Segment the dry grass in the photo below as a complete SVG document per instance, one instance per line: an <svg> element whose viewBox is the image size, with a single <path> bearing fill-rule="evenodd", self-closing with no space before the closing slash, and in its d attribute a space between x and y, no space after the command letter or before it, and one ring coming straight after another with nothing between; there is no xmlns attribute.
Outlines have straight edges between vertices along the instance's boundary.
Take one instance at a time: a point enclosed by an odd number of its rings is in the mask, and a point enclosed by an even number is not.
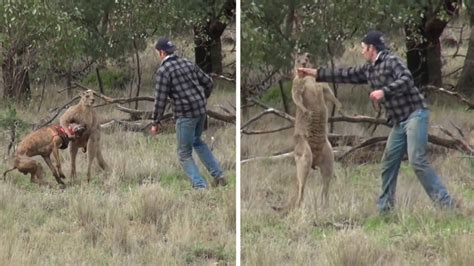
<svg viewBox="0 0 474 266"><path fill-rule="evenodd" d="M242 179L241 199L242 203L242 258L245 265L314 265L315 261L319 265L413 265L424 264L451 265L454 260L456 265L466 265L467 259L472 252L468 246L448 244L456 242L464 235L463 241L470 241L474 236L474 206L472 202L474 191L474 167L472 159L464 158L458 152L452 152L445 156L441 156L432 162L452 195L463 203L461 210L454 213L437 209L433 206L407 163L402 164L397 190L397 208L393 215L384 218L378 216L375 203L380 191L379 164L352 165L344 166L336 163L336 179L332 182L330 190L330 206L325 209L319 206L320 178L318 171L312 171L308 180L305 198L302 208L292 212L286 217L280 216L270 208L285 203L290 193L295 193L295 168L292 157L278 161L261 161L244 164L241 171ZM243 136L242 146L243 152L251 157L255 155L267 155L291 146L291 131L267 136ZM275 126L279 122L264 121L266 127ZM456 117L464 118L465 114L458 113Z"/></svg>
<svg viewBox="0 0 474 266"><path fill-rule="evenodd" d="M241 165L242 261L244 265L470 265L473 249L471 243L474 238L474 161L460 153L452 151L445 155L433 155L432 163L453 196L462 202L462 209L454 211L441 210L433 206L408 164L402 163L397 185L397 207L391 215L382 217L377 214L376 200L380 191L380 165L376 163L335 165L336 177L330 188L330 204L326 209L319 205L320 176L318 171L312 171L308 180L302 207L282 217L270 207L285 204L290 193L295 193L295 168L293 157L275 161L257 161ZM430 132L440 134L434 125L441 125L454 133L453 122L467 132L474 127L471 114L454 100L447 97L430 96L432 115ZM268 135L242 136L241 146L242 158L269 155L292 147L292 129ZM374 112L367 98L368 92L367 88L339 85L339 98L347 112L374 116ZM368 135L370 131L362 124L336 123L335 133L345 134ZM259 129L279 128L285 121L278 118L266 117L254 126ZM361 64L359 50L349 51L338 63L349 66L356 56ZM390 130L380 126L374 135L386 135ZM250 117L260 110L252 109ZM456 64L450 60L449 65L455 68ZM243 123L249 118L242 117Z"/></svg>
<svg viewBox="0 0 474 266"><path fill-rule="evenodd" d="M68 186L65 190L58 189L55 182L45 164L39 159L46 171L46 178L54 188L45 188L30 184L29 178L17 172L9 174L7 182L0 182L0 265L69 265L74 264L97 265L211 265L234 265L235 257L235 126L216 122L202 135L208 144L212 135L215 139L214 153L221 163L231 183L226 188L212 188L206 191L194 191L178 162L174 130L153 137L140 133L118 131L102 134L102 146L105 159L111 168L111 172L103 172L94 164L91 184L86 183L86 155L80 152L77 159L78 180L65 179ZM67 101L54 92L62 87L54 84L47 88L48 97L38 113L36 103L26 106L17 106L19 117L30 123L34 123L48 114L48 109ZM218 82L217 87L209 102L210 107L226 102L235 103L235 90L232 85ZM101 120L128 117L111 106L106 106L97 109ZM64 173L69 177L69 153L61 150ZM0 151L2 156L6 153L7 137L6 132L1 132ZM202 165L198 163L202 173L211 182L211 177ZM142 103L139 108L150 110L152 103ZM6 160L0 166L1 173L7 168ZM144 90L141 95L152 95L151 90ZM127 91L114 96L127 96Z"/></svg>

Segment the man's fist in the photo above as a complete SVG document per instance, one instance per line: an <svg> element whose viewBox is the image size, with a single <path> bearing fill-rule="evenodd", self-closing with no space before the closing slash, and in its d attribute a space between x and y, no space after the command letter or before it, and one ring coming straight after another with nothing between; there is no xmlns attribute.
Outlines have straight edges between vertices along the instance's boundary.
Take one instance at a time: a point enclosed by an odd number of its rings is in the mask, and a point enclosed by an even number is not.
<svg viewBox="0 0 474 266"><path fill-rule="evenodd" d="M384 91L380 89L381 90L376 90L371 92L369 97L370 99L370 100L378 102L384 97Z"/></svg>
<svg viewBox="0 0 474 266"><path fill-rule="evenodd" d="M298 76L303 77L308 75L311 76L315 77L317 76L317 72L318 70L314 68L297 68Z"/></svg>
<svg viewBox="0 0 474 266"><path fill-rule="evenodd" d="M159 133L160 129L160 124L155 124L151 127L150 131L150 134L153 136L157 135Z"/></svg>

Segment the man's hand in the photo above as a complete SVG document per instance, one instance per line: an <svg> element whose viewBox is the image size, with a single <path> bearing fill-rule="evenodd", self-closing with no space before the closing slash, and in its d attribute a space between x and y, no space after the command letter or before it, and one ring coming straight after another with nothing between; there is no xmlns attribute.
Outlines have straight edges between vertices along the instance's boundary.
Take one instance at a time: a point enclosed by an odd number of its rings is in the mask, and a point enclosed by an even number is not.
<svg viewBox="0 0 474 266"><path fill-rule="evenodd" d="M160 130L160 126L161 128L160 124L155 124L151 127L150 132L151 136L154 136L158 134Z"/></svg>
<svg viewBox="0 0 474 266"><path fill-rule="evenodd" d="M309 75L315 77L316 77L317 73L317 69L311 68L297 68L297 73L299 76L303 76L303 77L307 75Z"/></svg>
<svg viewBox="0 0 474 266"><path fill-rule="evenodd" d="M384 91L380 89L378 90L372 91L369 96L370 100L378 102L384 97Z"/></svg>

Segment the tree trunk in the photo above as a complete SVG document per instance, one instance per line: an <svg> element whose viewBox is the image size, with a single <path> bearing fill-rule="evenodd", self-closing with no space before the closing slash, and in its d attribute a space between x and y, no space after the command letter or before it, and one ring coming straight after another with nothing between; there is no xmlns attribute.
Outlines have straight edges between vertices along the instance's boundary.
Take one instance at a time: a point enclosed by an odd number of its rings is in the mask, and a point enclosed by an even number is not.
<svg viewBox="0 0 474 266"><path fill-rule="evenodd" d="M222 51L221 36L225 29L229 20L234 16L235 8L235 0L227 0L223 5L217 14L209 14L204 23L197 23L194 27L195 57L196 64L206 73L211 73L222 74ZM224 17L223 21L220 20Z"/></svg>
<svg viewBox="0 0 474 266"><path fill-rule="evenodd" d="M221 33L217 38L212 40L211 46L210 49L211 61L212 69L212 73L221 74L222 74L223 70L222 63L222 48L221 37L220 39Z"/></svg>
<svg viewBox="0 0 474 266"><path fill-rule="evenodd" d="M28 70L23 66L22 61L21 55L14 53L8 53L8 56L6 56L2 64L2 71L4 86L4 90L3 99L11 99L16 101L21 100L27 100L31 98L31 93Z"/></svg>
<svg viewBox="0 0 474 266"><path fill-rule="evenodd" d="M456 0L443 0L439 4L440 6L434 5L426 6L423 12L423 18L418 25L405 25L407 54L407 66L413 74L415 85L419 87L426 85L442 86L442 79L441 70L442 66L441 59L441 48L439 38L448 22L440 13L446 12L449 17L454 16L457 12L458 8ZM423 38L416 38L416 36L421 37ZM435 8L440 7L440 9Z"/></svg>
<svg viewBox="0 0 474 266"><path fill-rule="evenodd" d="M206 41L207 35L205 32L205 30L198 26L196 26L194 30L195 53L195 61L198 66L206 73L211 73L212 71L212 63L209 49L210 47L210 43L207 39Z"/></svg>
<svg viewBox="0 0 474 266"><path fill-rule="evenodd" d="M221 41L220 37L222 33L211 32L212 29L208 26L204 28L200 27L195 27L194 33L195 37L195 61L198 66L206 73L211 73L222 74L222 48Z"/></svg>
<svg viewBox="0 0 474 266"><path fill-rule="evenodd" d="M441 33L434 31L426 32L428 31L421 30L421 35L426 39L421 41L417 41L414 35L410 30L406 30L406 34L407 38L406 42L407 52L407 66L412 73L414 80L416 86L420 87L426 85L442 86L442 79L441 70L442 66L441 59L441 48L439 40Z"/></svg>
<svg viewBox="0 0 474 266"><path fill-rule="evenodd" d="M4 91L3 98L6 99L12 99L14 98L13 73L13 68L14 70L13 63L13 58L7 58L9 57L5 58L3 63L2 66L2 71L3 79Z"/></svg>
<svg viewBox="0 0 474 266"><path fill-rule="evenodd" d="M102 80L100 75L100 71L98 65L96 68L96 72L99 88L101 94L104 94L104 90Z"/></svg>
<svg viewBox="0 0 474 266"><path fill-rule="evenodd" d="M442 86L442 77L441 70L442 66L441 57L441 48L439 38L440 34L439 36L429 41L427 45L426 52L426 61L428 76L428 85L432 85L440 87Z"/></svg>
<svg viewBox="0 0 474 266"><path fill-rule="evenodd" d="M288 100L285 94L282 80L277 81L279 82L279 86L282 99L283 106L285 113L289 113L289 111Z"/></svg>
<svg viewBox="0 0 474 266"><path fill-rule="evenodd" d="M474 32L473 28L474 24L474 4L469 10L471 30L467 53L460 79L457 85L458 91L470 97L474 97L474 75L473 77L474 69Z"/></svg>
<svg viewBox="0 0 474 266"><path fill-rule="evenodd" d="M406 55L407 59L407 66L413 75L415 86L420 87L425 84L428 84L429 79L428 78L428 74L425 70L427 69L425 60L426 56L426 49L427 45L426 42L417 42L415 38L417 33L413 32L408 26L405 27L406 37L406 45L407 51Z"/></svg>
<svg viewBox="0 0 474 266"><path fill-rule="evenodd" d="M67 95L68 99L71 99L73 97L72 80L72 63L71 61L68 65L68 67L66 79Z"/></svg>
<svg viewBox="0 0 474 266"><path fill-rule="evenodd" d="M135 39L134 38L133 43L136 58L137 72L137 88L136 95L134 96L138 97L140 93L141 85L141 76L142 76L140 63L140 59L138 47ZM135 109L138 109L138 101L136 101L135 104Z"/></svg>

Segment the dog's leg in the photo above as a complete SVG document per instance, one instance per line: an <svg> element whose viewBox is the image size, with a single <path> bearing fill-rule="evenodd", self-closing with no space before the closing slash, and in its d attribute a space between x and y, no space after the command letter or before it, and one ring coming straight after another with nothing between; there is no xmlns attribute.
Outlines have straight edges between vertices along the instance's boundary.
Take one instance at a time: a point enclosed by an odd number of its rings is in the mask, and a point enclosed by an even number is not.
<svg viewBox="0 0 474 266"><path fill-rule="evenodd" d="M76 179L76 158L78 150L78 147L76 143L72 142L69 147L71 163L70 176L71 179Z"/></svg>
<svg viewBox="0 0 474 266"><path fill-rule="evenodd" d="M44 160L52 172L58 184L64 185L64 182L62 181L60 176L57 170L58 169L55 169L51 161L51 158L48 156L42 156Z"/></svg>
<svg viewBox="0 0 474 266"><path fill-rule="evenodd" d="M6 176L8 172L18 169L15 167L12 168L7 170L3 173L3 178L5 182L6 180Z"/></svg>
<svg viewBox="0 0 474 266"><path fill-rule="evenodd" d="M55 166L58 174L60 178L65 179L65 176L63 172L62 173L60 158L59 152L60 146L62 141L60 137L58 136L56 136L53 140L53 146L52 153L55 160Z"/></svg>
<svg viewBox="0 0 474 266"><path fill-rule="evenodd" d="M328 193L331 179L332 179L334 172L333 165L334 167L334 157L333 153L332 148L328 140L326 140L326 142L323 148L321 153L322 157L320 165L318 165L321 171L322 183L321 200L322 206L326 207L329 202L328 197Z"/></svg>
<svg viewBox="0 0 474 266"><path fill-rule="evenodd" d="M38 163L37 162L37 167L36 171L31 173L31 182L43 186L43 185L47 185L47 183L43 178L43 174L44 172L42 166Z"/></svg>
<svg viewBox="0 0 474 266"><path fill-rule="evenodd" d="M20 155L15 158L14 165L14 169L18 169L22 174L30 174L31 176L31 181L32 183L36 183L40 185L43 185L47 183L43 180L43 169L40 163L33 159L29 157Z"/></svg>

